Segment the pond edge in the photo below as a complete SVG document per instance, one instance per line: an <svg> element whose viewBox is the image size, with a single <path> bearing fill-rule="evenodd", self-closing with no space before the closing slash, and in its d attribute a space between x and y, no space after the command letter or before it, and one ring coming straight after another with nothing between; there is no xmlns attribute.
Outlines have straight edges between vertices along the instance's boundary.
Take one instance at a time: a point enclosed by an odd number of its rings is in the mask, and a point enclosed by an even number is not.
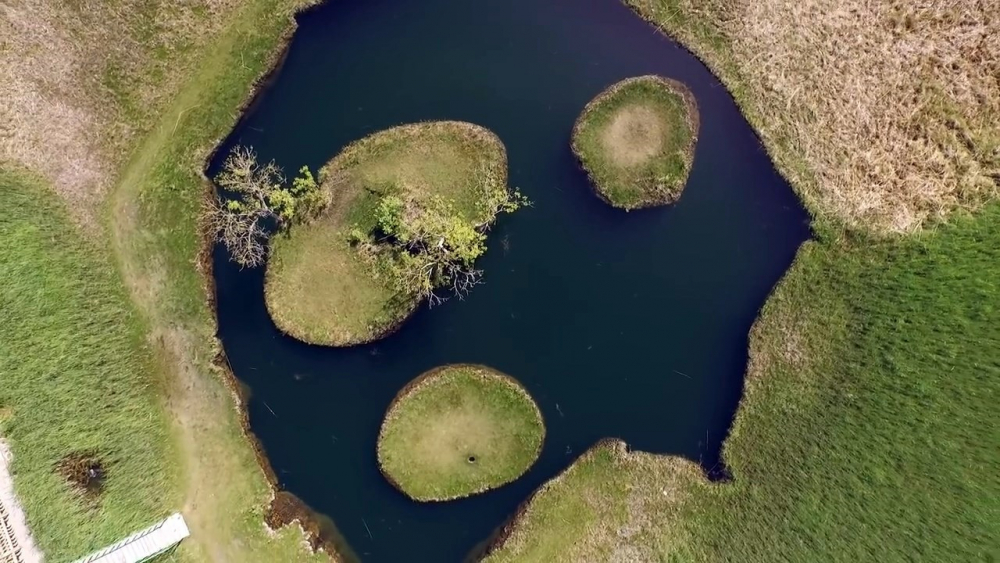
<svg viewBox="0 0 1000 563"><path fill-rule="evenodd" d="M216 242L213 230L207 218L203 216L198 219L200 246L196 259L195 267L202 276L206 302L215 326L214 340L211 344L215 354L211 364L231 394L243 435L250 447L271 493L261 524L273 533L285 526L295 525L300 529L307 546L315 554L324 553L334 563L346 563L357 559L348 544L337 534L324 534L320 520L312 509L299 500L297 510L280 510L281 496L289 494L281 486L259 439L253 432L250 425L245 393L231 366L218 333L217 285L214 274L213 255ZM199 173L202 178L202 201L206 204L216 197L216 187L207 173L208 168L224 141L245 119L250 109L259 102L261 93L276 80L288 55L291 43L298 28L298 18L322 6L326 0L309 0L308 4L294 10L288 19L285 30L277 40L275 48L263 65L264 71L249 84L242 102L234 109L232 126L220 137L209 142Z"/></svg>

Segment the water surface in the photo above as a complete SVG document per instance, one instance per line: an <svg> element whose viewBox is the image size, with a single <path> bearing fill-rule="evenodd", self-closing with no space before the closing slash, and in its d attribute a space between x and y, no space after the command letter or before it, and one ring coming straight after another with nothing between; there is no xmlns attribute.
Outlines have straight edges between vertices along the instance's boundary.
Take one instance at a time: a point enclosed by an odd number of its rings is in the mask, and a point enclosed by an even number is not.
<svg viewBox="0 0 1000 563"><path fill-rule="evenodd" d="M508 147L511 183L534 201L534 207L500 218L481 264L487 281L466 299L417 313L397 334L375 344L347 349L316 348L283 336L272 324L263 305L262 271L238 271L219 248L216 259L220 335L236 375L252 390L249 416L283 487L333 519L354 550L365 561L460 561L540 485L563 469L601 437L621 437L635 449L683 455L718 475L720 446L730 426L742 390L749 330L758 310L808 234L807 217L723 87L700 62L614 0L336 0L303 16L283 67L221 149L214 168L234 143L248 144L292 173L304 164L316 169L351 141L397 124L436 119L466 120L494 130ZM415 504L391 487L378 472L374 447L382 415L398 389L425 370L450 362L482 363L513 375L534 395L548 424L548 436L539 462L520 481L483 495L444 504ZM700 137L690 180L678 205L629 213L610 208L593 195L568 146L572 124L586 102L620 78L657 73L688 84L702 111Z"/></svg>

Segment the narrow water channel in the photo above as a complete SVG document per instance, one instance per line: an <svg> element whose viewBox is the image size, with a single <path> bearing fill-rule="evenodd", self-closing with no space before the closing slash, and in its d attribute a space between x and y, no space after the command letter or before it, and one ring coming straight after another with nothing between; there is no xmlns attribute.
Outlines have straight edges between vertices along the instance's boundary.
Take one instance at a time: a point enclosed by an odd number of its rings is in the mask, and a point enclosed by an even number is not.
<svg viewBox="0 0 1000 563"><path fill-rule="evenodd" d="M718 474L719 453L742 392L749 329L761 305L809 233L806 213L772 164L726 90L699 61L614 0L335 0L303 16L284 65L219 151L213 170L234 143L251 144L264 159L275 159L290 174L305 164L317 169L350 141L401 123L441 119L467 120L495 131L507 146L511 180L535 205L501 219L491 234L483 266L486 282L465 299L417 313L397 334L375 344L347 349L308 346L278 333L263 303L262 271L239 271L219 247L215 259L220 335L236 376L251 389L250 419L283 487L332 519L362 561L460 561L534 491L602 437L620 437L636 449L682 455ZM470 499L440 504L415 504L394 489L379 473L374 447L382 415L398 389L423 371L452 361L482 363L508 373L523 383L541 407L549 430L541 459L526 476L506 487ZM700 139L690 180L681 201L673 207L627 213L610 208L593 195L569 148L571 126L585 104L605 87L623 78L652 73L684 81L696 95L701 113Z"/></svg>

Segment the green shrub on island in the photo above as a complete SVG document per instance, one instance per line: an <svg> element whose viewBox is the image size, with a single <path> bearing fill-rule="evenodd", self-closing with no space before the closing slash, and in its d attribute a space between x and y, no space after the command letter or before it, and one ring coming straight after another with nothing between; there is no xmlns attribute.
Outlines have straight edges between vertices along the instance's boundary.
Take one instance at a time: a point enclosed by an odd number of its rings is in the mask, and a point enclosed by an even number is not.
<svg viewBox="0 0 1000 563"><path fill-rule="evenodd" d="M460 364L441 367L420 376L400 392L389 408L380 431L377 450L380 468L387 479L408 496L419 501L444 501L470 496L511 482L525 473L539 457L546 431L540 411L528 393L513 378L484 366Z"/></svg>
<svg viewBox="0 0 1000 563"><path fill-rule="evenodd" d="M692 165L699 124L698 111L694 96L683 84L673 80L651 75L627 79L608 88L586 106L574 127L571 147L590 177L596 193L609 204L626 210L673 203L679 199Z"/></svg>
<svg viewBox="0 0 1000 563"><path fill-rule="evenodd" d="M528 202L517 192L507 188L506 152L498 137L482 127L463 122L429 122L396 127L371 135L349 145L320 171L320 190L329 203L300 223L291 220L290 227L272 239L266 279L266 302L272 318L282 331L309 343L342 346L371 342L392 332L426 299L432 306L452 295L462 297L481 281L482 273L474 263L486 251L486 232L499 213L512 212Z"/></svg>

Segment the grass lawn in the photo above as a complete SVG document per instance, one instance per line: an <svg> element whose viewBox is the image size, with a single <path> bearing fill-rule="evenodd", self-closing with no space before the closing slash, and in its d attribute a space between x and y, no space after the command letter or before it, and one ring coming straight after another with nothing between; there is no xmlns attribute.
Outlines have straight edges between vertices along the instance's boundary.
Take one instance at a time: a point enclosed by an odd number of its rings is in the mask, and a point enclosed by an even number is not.
<svg viewBox="0 0 1000 563"><path fill-rule="evenodd" d="M392 274L362 254L348 238L353 229L368 235L375 230L379 201L386 196L397 196L421 209L434 205L447 205L447 213L477 227L492 223L496 212L483 204L507 190L506 152L500 140L488 130L465 122L430 122L397 127L371 135L348 146L320 171L321 188L331 192L332 203L322 217L273 238L267 272L266 295L269 312L279 328L302 341L342 347L376 340L395 330L419 305L419 298L402 288Z"/></svg>
<svg viewBox="0 0 1000 563"><path fill-rule="evenodd" d="M498 487L516 479L528 470L541 452L545 431L540 411L526 391L510 377L482 366L470 365L451 365L433 370L419 377L402 390L388 410L379 435L378 448L379 464L386 477L405 494L419 501L440 501L465 497Z"/></svg>
<svg viewBox="0 0 1000 563"><path fill-rule="evenodd" d="M698 132L698 110L693 96L684 84L672 80L650 75L624 80L611 86L588 104L573 129L572 148L589 175L597 194L611 205L625 209L631 209L673 203L680 197L691 168Z"/></svg>
<svg viewBox="0 0 1000 563"><path fill-rule="evenodd" d="M0 328L0 429L0 435L12 445L15 486L38 546L50 561L68 561L84 555L163 518L179 506L180 471L175 444L170 439L169 421L162 409L163 390L140 322L128 305L127 293L107 253L82 236L70 221L61 201L38 180L25 173L0 170L0 206L13 211L0 218L0 309L5 313ZM100 460L106 474L100 493L88 495L65 479L57 469L61 461L72 454L89 454Z"/></svg>

